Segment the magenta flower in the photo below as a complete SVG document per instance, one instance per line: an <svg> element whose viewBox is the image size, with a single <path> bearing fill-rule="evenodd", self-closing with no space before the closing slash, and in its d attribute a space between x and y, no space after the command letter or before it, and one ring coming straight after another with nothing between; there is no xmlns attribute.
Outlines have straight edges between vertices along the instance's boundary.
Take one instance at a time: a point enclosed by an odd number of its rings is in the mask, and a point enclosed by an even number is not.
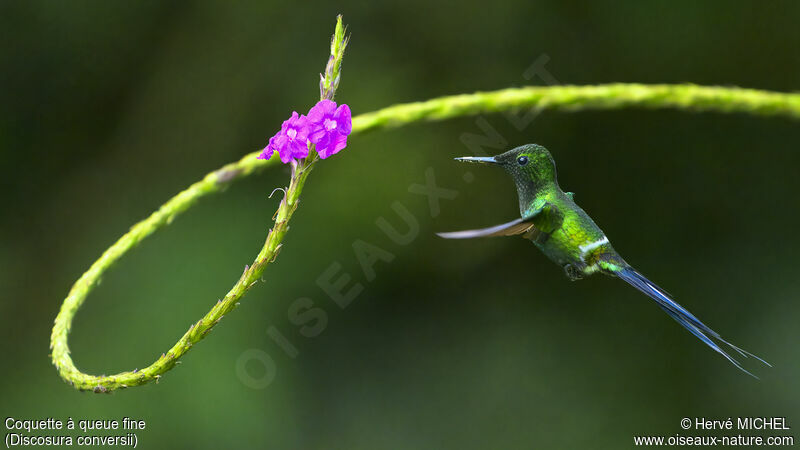
<svg viewBox="0 0 800 450"><path fill-rule="evenodd" d="M315 143L318 155L323 159L337 153L346 146L348 136L352 130L351 113L348 105L342 104L337 108L336 102L325 99L320 101L309 111L308 116L300 115L293 111L291 118L283 122L281 130L269 139L269 143L259 155L257 159L270 159L277 150L282 162L287 163L293 159L302 159L308 156L308 142Z"/></svg>
<svg viewBox="0 0 800 450"><path fill-rule="evenodd" d="M316 145L316 149L320 157L324 159L332 155L337 153L345 147L347 142L347 136L352 132L351 113L349 107L345 104L340 105L338 108L335 102L326 99L318 102L309 112L307 117L309 128L308 137L310 141Z"/></svg>
<svg viewBox="0 0 800 450"><path fill-rule="evenodd" d="M258 159L270 159L274 151L278 151L282 162L287 163L293 159L300 159L308 156L308 144L309 124L308 119L305 115L298 116L298 112L293 112L291 118L283 122L281 129L277 134L270 138L269 143L258 157Z"/></svg>

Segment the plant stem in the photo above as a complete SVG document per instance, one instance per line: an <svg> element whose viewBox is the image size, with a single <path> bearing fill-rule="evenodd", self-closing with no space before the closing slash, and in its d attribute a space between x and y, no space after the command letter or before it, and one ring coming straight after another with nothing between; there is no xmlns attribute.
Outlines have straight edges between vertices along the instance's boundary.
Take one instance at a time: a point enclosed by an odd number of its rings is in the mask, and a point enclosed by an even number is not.
<svg viewBox="0 0 800 450"><path fill-rule="evenodd" d="M618 84L579 86L568 85L550 86L535 86L441 97L421 102L401 104L353 117L353 133L388 127L396 127L423 120L435 121L462 116L534 107L543 110L573 111L602 109L606 110L632 107L650 109L664 109L671 108L689 111L712 111L726 113L745 113L764 116L783 116L800 120L800 94L727 87L710 87L687 84L673 85Z"/></svg>
<svg viewBox="0 0 800 450"><path fill-rule="evenodd" d="M178 359L208 334L221 319L238 305L238 301L260 278L268 264L275 260L279 252L291 218L298 205L301 192L317 158L313 145L309 144L309 157L299 161L292 161L292 176L274 217L275 225L268 233L264 244L251 266L246 267L239 279L226 295L216 303L206 315L194 324L171 348L148 367L109 376L95 376L82 373L75 366L69 353L67 338L74 315L107 266L96 263L76 283L65 301L56 319L51 337L52 359L62 377L78 390L91 390L97 393L107 393L117 389L140 385L156 380L177 364ZM161 225L169 222L198 198L218 184L209 182L230 181L246 171L233 164L207 176L202 182L194 184L188 189L169 202L148 218L153 223L142 226L141 222L104 253L99 262L116 260L130 248ZM341 14L337 22L331 46L331 57L322 80L326 88L321 94L321 98L333 98L340 75L341 62L346 44ZM247 163L260 160L249 154L238 163Z"/></svg>
<svg viewBox="0 0 800 450"><path fill-rule="evenodd" d="M277 152L269 161L257 160L258 151L211 173L171 199L146 219L138 223L103 253L75 283L56 318L51 337L52 359L63 379L78 389L105 392L158 380L162 374L174 367L178 359L207 334L259 278L266 267L277 255L306 180L316 160L316 154L312 151L307 161L300 161L293 171L289 186L276 214L275 226L270 230L265 243L255 260L224 298L218 301L205 316L193 325L170 350L145 369L108 376L95 376L82 373L75 366L70 356L67 339L74 315L104 273L129 250L158 229L166 225L202 197L221 190L234 181L249 176L278 162ZM560 86L519 88L437 98L422 102L397 105L354 117L352 134L381 128L396 127L424 120L436 120L531 107L568 111L638 107L651 109L670 108L689 111L737 112L765 116L781 116L800 120L800 95L748 89L684 85L609 84L592 86ZM338 17L332 50L335 54L320 84L321 97L332 98L340 76L341 54L345 47L344 30ZM336 36L341 36L337 47Z"/></svg>

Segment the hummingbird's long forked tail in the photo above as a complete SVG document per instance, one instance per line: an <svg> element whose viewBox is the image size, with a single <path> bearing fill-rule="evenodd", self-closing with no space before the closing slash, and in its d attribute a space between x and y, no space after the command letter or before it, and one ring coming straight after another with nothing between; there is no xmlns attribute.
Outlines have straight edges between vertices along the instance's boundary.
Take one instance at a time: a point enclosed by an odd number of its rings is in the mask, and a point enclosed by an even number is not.
<svg viewBox="0 0 800 450"><path fill-rule="evenodd" d="M654 300L669 315L694 335L711 348L722 355L735 366L749 375L757 379L759 378L742 367L741 363L734 358L716 343L713 339L717 340L733 349L745 358L752 357L772 368L772 365L757 356L734 345L725 340L717 333L704 324L687 310L676 302L663 290L631 267L627 267L615 272L617 276Z"/></svg>

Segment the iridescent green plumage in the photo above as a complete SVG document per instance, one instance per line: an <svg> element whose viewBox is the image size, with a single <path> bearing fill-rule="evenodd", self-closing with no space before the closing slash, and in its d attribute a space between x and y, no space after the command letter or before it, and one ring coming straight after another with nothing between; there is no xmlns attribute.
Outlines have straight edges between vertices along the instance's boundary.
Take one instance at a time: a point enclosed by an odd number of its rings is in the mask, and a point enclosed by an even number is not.
<svg viewBox="0 0 800 450"><path fill-rule="evenodd" d="M505 224L483 229L438 234L443 237L457 239L492 236L521 235L530 240L549 258L564 268L566 275L574 281L597 272L619 277L657 302L660 307L689 331L740 369L750 374L714 340L721 342L745 357L752 356L768 365L765 361L729 343L675 301L664 291L634 269L616 252L603 232L584 210L575 203L573 194L562 190L558 184L555 164L549 152L542 146L531 144L513 149L495 157L465 157L456 159L467 162L489 163L501 166L512 176L517 187L521 217Z"/></svg>

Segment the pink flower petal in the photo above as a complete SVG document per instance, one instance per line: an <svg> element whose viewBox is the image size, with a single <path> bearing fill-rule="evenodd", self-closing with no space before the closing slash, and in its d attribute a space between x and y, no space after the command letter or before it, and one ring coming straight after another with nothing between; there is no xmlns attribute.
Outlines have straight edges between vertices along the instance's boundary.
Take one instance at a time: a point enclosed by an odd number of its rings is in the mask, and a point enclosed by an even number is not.
<svg viewBox="0 0 800 450"><path fill-rule="evenodd" d="M347 145L347 136L352 130L352 122L350 108L345 104L338 106L335 102L326 99L319 102L310 109L307 116L293 111L291 117L282 123L281 130L270 139L269 144L257 158L262 159L269 159L277 151L282 162L287 163L294 159L307 158L309 151L309 143L315 144L319 155L324 159L342 150ZM329 127L324 127L327 122Z"/></svg>
<svg viewBox="0 0 800 450"><path fill-rule="evenodd" d="M293 110L292 116L288 119L286 120L282 123L281 132L285 133L290 126L296 121L297 121L299 117L297 112Z"/></svg>
<svg viewBox="0 0 800 450"><path fill-rule="evenodd" d="M306 142L302 142L294 141L289 147L291 150L291 154L293 158L299 159L307 157L309 152L308 147Z"/></svg>
<svg viewBox="0 0 800 450"><path fill-rule="evenodd" d="M344 135L348 135L352 132L352 127L351 112L349 106L345 104L339 106L334 115L334 118L337 122L337 126L338 132Z"/></svg>
<svg viewBox="0 0 800 450"><path fill-rule="evenodd" d="M309 110L308 117L311 123L321 123L326 116L331 116L335 112L336 108L336 103L330 100L325 99L320 101L313 107Z"/></svg>
<svg viewBox="0 0 800 450"><path fill-rule="evenodd" d="M274 136L269 139L269 143L268 144L262 151L257 158L258 159L264 159L269 160L272 156L274 152L275 148L274 147L274 143L276 136Z"/></svg>
<svg viewBox="0 0 800 450"><path fill-rule="evenodd" d="M325 145L321 147L317 147L318 152L321 159L325 159L337 153L346 146L347 137L343 135L336 135L336 136L325 141Z"/></svg>
<svg viewBox="0 0 800 450"><path fill-rule="evenodd" d="M273 156L274 150L271 146L268 145L268 146L264 148L260 154L258 155L257 159L261 159L268 160Z"/></svg>
<svg viewBox="0 0 800 450"><path fill-rule="evenodd" d="M333 154L337 153L346 147L347 143L347 136L345 135L340 134L335 137L332 144L334 147Z"/></svg>
<svg viewBox="0 0 800 450"><path fill-rule="evenodd" d="M308 134L308 138L312 143L317 144L321 142L326 136L327 132L322 124L315 124L310 127L310 131Z"/></svg>
<svg viewBox="0 0 800 450"><path fill-rule="evenodd" d="M308 119L305 115L301 115L293 124L297 131L296 139L302 141L307 141L308 137L309 129L309 123Z"/></svg>

